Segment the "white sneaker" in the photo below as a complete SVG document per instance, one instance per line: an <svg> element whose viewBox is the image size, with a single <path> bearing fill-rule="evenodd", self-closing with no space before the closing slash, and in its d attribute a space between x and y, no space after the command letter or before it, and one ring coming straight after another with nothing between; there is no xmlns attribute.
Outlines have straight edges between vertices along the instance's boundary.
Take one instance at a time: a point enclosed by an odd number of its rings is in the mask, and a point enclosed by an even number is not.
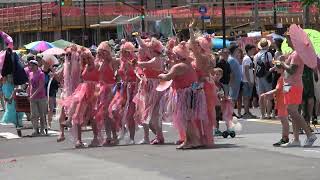
<svg viewBox="0 0 320 180"><path fill-rule="evenodd" d="M126 129L121 129L121 132L119 133L118 140L121 140L125 138L123 137L125 137L127 133Z"/></svg>
<svg viewBox="0 0 320 180"><path fill-rule="evenodd" d="M284 145L284 147L301 147L301 142L300 141L292 140L290 142Z"/></svg>
<svg viewBox="0 0 320 180"><path fill-rule="evenodd" d="M150 140L143 139L137 144L150 144Z"/></svg>
<svg viewBox="0 0 320 180"><path fill-rule="evenodd" d="M317 137L314 133L313 135L306 139L304 145L304 147L311 147L316 140L317 140Z"/></svg>
<svg viewBox="0 0 320 180"><path fill-rule="evenodd" d="M135 143L135 141L130 139L127 144L130 145L134 145Z"/></svg>

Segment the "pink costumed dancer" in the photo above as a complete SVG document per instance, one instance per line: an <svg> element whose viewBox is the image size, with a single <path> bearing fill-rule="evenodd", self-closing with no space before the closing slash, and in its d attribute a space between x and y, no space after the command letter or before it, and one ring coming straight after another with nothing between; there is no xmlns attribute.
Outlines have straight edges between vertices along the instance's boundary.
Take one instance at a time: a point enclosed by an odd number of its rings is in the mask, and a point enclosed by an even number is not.
<svg viewBox="0 0 320 180"><path fill-rule="evenodd" d="M98 138L98 128L97 123L94 119L95 107L98 93L97 92L98 89L97 86L99 79L99 73L97 68L94 63L94 58L89 50L83 50L80 56L85 65L82 75L83 82L78 85L74 93L70 96L66 97L63 101L63 105L68 108L68 117L72 117L72 123L76 131L76 135L77 141L75 147L78 148L84 147L81 137L81 127L87 125L89 120L90 120L92 126L94 137L90 145L88 146L96 146L100 145Z"/></svg>
<svg viewBox="0 0 320 180"><path fill-rule="evenodd" d="M205 96L203 89L199 86L197 74L191 64L193 60L190 56L190 53L187 46L185 42L181 42L179 45L173 48L173 52L176 60L176 64L171 67L170 71L166 74L160 74L158 78L168 81L173 80L171 89L167 92L167 104L161 106L166 110L162 114L169 118L172 118L174 126L178 131L181 139L184 142L178 146L177 149L188 149L201 147L204 145L201 141L201 136L205 135L206 131L204 126L208 121L208 117L206 109L206 105Z"/></svg>
<svg viewBox="0 0 320 180"><path fill-rule="evenodd" d="M103 127L105 126L107 138L103 144L105 146L112 144L117 144L117 138L115 122L110 118L108 112L108 108L113 97L112 89L115 83L115 73L114 73L117 68L117 62L112 58L111 53L111 49L107 42L101 42L97 49L97 53L96 62L99 66L99 95L97 103L97 111L95 115L95 118L99 127ZM111 138L111 131L113 135L113 138Z"/></svg>
<svg viewBox="0 0 320 180"><path fill-rule="evenodd" d="M133 99L137 91L137 79L135 71L134 62L136 58L134 51L135 50L134 45L130 42L126 42L120 46L120 67L118 73L121 78L121 87L116 93L113 99L110 104L109 108L109 112L110 116L116 120L118 126L121 126L122 130L119 139L122 139L124 135L126 126L129 130L130 136L130 140L127 144L134 144L135 129L135 125L134 116L136 107Z"/></svg>
<svg viewBox="0 0 320 180"><path fill-rule="evenodd" d="M208 35L204 37L199 37L195 40L193 29L192 29L194 22L189 25L190 37L190 47L193 53L195 60L194 65L198 75L199 81L204 83L204 90L206 95L207 107L209 122L205 129L207 133L208 137L203 137L204 144L210 145L214 143L213 136L213 130L216 124L216 116L215 107L217 98L216 89L215 85L210 78L210 68L212 68L216 65L211 66L212 63L214 63L214 59L211 54L212 44L211 39L212 37Z"/></svg>
<svg viewBox="0 0 320 180"><path fill-rule="evenodd" d="M65 58L63 69L56 74L57 78L62 80L61 84L63 84L63 88L61 96L61 100L63 101L65 97L69 96L73 93L80 82L81 71L80 70L80 57L78 51L77 46L73 45L65 49L66 53ZM60 130L61 132L56 142L60 142L65 140L64 131L64 127L67 125L71 126L71 117L68 117L68 119L66 122L66 112L68 111L67 107L63 106L61 110L60 117L59 116Z"/></svg>
<svg viewBox="0 0 320 180"><path fill-rule="evenodd" d="M149 143L149 127L156 136L155 139L151 141L151 144L164 144L164 139L162 131L160 118L159 112L160 100L164 93L164 92L155 91L157 86L158 86L160 81L158 77L164 70L165 59L161 56L164 48L161 42L154 38L147 44L150 55L154 57L150 60L145 61L145 58L137 62L137 66L143 69L144 80L142 77L138 90L138 92L134 99L137 109L135 117L136 117L136 122L143 125L145 134L144 139L139 144L144 144Z"/></svg>

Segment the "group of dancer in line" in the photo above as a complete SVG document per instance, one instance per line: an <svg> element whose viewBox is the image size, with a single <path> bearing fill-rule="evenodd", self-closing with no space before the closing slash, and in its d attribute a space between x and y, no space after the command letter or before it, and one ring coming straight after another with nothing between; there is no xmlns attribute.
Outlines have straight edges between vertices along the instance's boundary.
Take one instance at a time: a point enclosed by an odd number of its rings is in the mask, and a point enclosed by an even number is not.
<svg viewBox="0 0 320 180"><path fill-rule="evenodd" d="M98 46L95 58L88 49L71 46L66 49L66 55L63 70L54 74L55 78L63 81L63 91L59 103L62 107L59 119L61 126L61 133L57 140L59 142L65 140L64 127L71 123L76 140L75 148L84 147L81 137L81 127L91 124L93 132L93 139L89 146L96 146L117 144L120 140L128 130L130 139L129 144L133 144L137 125L143 126L144 132L144 137L140 144L164 144L164 137L162 131L162 121L171 121L179 134L178 149L188 149L209 146L213 144L213 130L216 125L215 109L218 99L215 82L213 78L215 74L215 62L211 52L212 47L210 35L195 37L192 27L194 23L190 23L190 40L186 42L178 42L174 39L170 39L165 48L157 38L140 39L141 37L136 37L139 47L137 55L135 51L135 45L122 39L119 60L114 57L108 42L103 42ZM155 135L155 139L149 140L149 128ZM156 89L162 86L167 86L170 88ZM103 129L107 135L104 139Z"/></svg>

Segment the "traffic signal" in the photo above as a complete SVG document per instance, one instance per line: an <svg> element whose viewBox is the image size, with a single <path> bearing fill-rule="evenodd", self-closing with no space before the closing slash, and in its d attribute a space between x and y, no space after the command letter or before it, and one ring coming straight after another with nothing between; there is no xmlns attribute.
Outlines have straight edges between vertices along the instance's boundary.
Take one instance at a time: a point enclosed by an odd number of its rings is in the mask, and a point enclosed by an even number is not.
<svg viewBox="0 0 320 180"><path fill-rule="evenodd" d="M141 9L141 17L140 15L141 19L145 19L145 8L143 6Z"/></svg>
<svg viewBox="0 0 320 180"><path fill-rule="evenodd" d="M72 6L72 0L60 0L61 7L62 6Z"/></svg>

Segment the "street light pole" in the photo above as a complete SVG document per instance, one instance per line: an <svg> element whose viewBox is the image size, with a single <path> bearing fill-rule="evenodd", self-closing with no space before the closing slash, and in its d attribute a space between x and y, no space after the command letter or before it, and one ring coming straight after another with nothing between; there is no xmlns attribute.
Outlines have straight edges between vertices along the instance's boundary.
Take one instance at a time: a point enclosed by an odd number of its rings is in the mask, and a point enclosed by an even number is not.
<svg viewBox="0 0 320 180"><path fill-rule="evenodd" d="M225 0L222 0L222 22L223 36L223 48L226 48L226 24L225 9Z"/></svg>
<svg viewBox="0 0 320 180"><path fill-rule="evenodd" d="M273 12L274 10L273 14L274 12L273 16L275 16L273 18L274 22L274 26L276 29L277 25L277 13L276 0L273 0Z"/></svg>
<svg viewBox="0 0 320 180"><path fill-rule="evenodd" d="M59 9L60 23L60 39L63 39L62 33L63 29L63 25L62 12L62 7L61 0L59 0Z"/></svg>
<svg viewBox="0 0 320 180"><path fill-rule="evenodd" d="M40 0L40 40L42 40L43 25L43 11L42 4L42 0Z"/></svg>
<svg viewBox="0 0 320 180"><path fill-rule="evenodd" d="M254 3L254 12L255 26L255 27L256 32L259 28L259 19L258 4L258 0L255 0Z"/></svg>
<svg viewBox="0 0 320 180"><path fill-rule="evenodd" d="M145 18L144 20L145 16L144 1L144 0L139 1L141 2L141 17L142 15L141 24L142 32L145 32Z"/></svg>
<svg viewBox="0 0 320 180"><path fill-rule="evenodd" d="M83 33L82 41L82 45L85 46L86 46L86 40L87 36L86 29L87 31L86 26L87 26L86 23L86 0L83 0L83 10L84 22L84 26L82 34Z"/></svg>

